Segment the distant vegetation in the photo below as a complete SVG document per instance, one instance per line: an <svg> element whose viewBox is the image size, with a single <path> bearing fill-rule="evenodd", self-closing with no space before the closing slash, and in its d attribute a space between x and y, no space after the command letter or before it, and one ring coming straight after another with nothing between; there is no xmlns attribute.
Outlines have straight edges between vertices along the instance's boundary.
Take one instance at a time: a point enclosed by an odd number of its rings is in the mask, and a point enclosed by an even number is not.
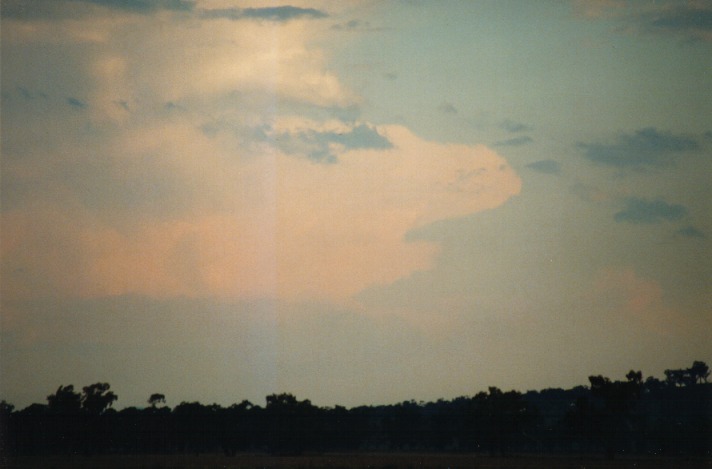
<svg viewBox="0 0 712 469"><path fill-rule="evenodd" d="M496 455L519 453L536 454L601 454L611 458L621 454L680 456L712 456L712 383L707 383L711 372L704 362L696 361L690 368L666 371L664 381L650 376L644 380L641 371L630 371L622 381L613 381L603 376L590 376L588 386L527 392L505 391L492 387L473 396L430 402L407 401L398 404L354 407L317 407L288 393L267 395L264 407L245 401L226 407L184 401L171 409L162 393L149 395L146 408L129 407L118 411L111 406L119 399L107 383L97 383L77 390L71 385L61 386L47 397L47 404L33 404L19 411L3 400L0 404L0 454L16 455L109 454L180 454L262 452L279 455L296 455L306 452L377 452L400 451L437 452L480 452Z"/></svg>

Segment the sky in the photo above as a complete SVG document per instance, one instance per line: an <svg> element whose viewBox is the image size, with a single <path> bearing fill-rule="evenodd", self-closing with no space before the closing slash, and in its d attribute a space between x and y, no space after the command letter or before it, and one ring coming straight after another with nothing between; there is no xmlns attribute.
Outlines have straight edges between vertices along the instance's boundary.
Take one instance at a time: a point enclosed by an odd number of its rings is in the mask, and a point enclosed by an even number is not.
<svg viewBox="0 0 712 469"><path fill-rule="evenodd" d="M491 386L522 391L587 384L593 373L621 380L630 368L662 379L664 370L712 359L712 7L706 1L413 1L53 0L4 0L1 6L0 397L20 408L43 401L60 385L108 382L119 398L116 407L144 406L151 393L164 393L169 407L188 400L227 405L247 399L262 406L266 395L286 391L320 406L382 404L473 395Z"/></svg>

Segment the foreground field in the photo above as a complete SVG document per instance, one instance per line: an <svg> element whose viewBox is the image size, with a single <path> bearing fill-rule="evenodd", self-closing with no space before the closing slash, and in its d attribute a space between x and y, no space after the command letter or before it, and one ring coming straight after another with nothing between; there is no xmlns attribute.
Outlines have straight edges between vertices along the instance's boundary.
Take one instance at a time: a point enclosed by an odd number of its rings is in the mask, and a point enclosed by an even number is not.
<svg viewBox="0 0 712 469"><path fill-rule="evenodd" d="M101 456L25 457L0 459L0 466L9 468L78 469L285 469L474 469L611 469L622 468L649 469L712 469L712 459L628 458L612 460L590 457L532 456L515 456L506 458L467 454L357 453L353 454L327 454L285 457L243 454L232 457L217 455L187 455Z"/></svg>

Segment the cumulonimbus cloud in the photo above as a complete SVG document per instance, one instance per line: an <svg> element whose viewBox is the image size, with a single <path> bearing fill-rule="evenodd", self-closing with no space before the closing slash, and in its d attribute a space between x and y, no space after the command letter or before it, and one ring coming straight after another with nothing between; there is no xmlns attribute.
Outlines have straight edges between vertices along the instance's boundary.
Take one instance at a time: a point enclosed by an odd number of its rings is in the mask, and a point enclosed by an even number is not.
<svg viewBox="0 0 712 469"><path fill-rule="evenodd" d="M391 148L345 149L336 164L320 164L275 150L245 161L219 163L225 156L213 154L206 162L217 166L200 174L196 153L208 152L212 141L198 130L190 136L185 128L176 133L184 135L169 149L176 164L171 171L191 175L209 201L196 200L178 216L167 219L136 211L135 220L121 219L104 210L100 214L80 207L59 206L49 200L4 214L2 223L14 227L4 231L3 256L5 293L23 296L39 285L60 295L84 297L125 294L141 294L156 297L277 297L285 299L345 299L371 284L385 284L431 266L439 249L434 243L405 241L408 231L435 221L462 216L499 206L520 191L520 179L501 156L483 146L450 145L425 141L401 126L385 126L378 131L393 144ZM205 143L189 143L202 138Z"/></svg>
<svg viewBox="0 0 712 469"><path fill-rule="evenodd" d="M2 179L14 181L2 194L13 202L2 211L2 287L5 298L37 295L84 298L137 293L151 297L197 297L344 300L371 284L387 284L433 265L439 247L430 241L407 241L407 232L430 223L495 208L520 191L521 181L504 159L486 147L427 142L402 126L319 119L305 111L353 107L359 100L329 71L323 51L311 44L311 31L301 9L263 10L263 15L289 17L291 21L266 21L242 17L239 29L233 22L182 15L156 29L159 12L108 14L99 8L90 17L31 23L37 34L27 34L27 24L12 20L3 26L15 49L33 51L35 63L45 63L35 44L45 41L53 52L83 65L65 70L50 84L23 61L13 61L10 78L26 92L13 91L8 112L14 126L5 146L11 153ZM27 99L47 90L46 100ZM32 129L43 129L40 146ZM214 131L205 131L210 122L219 122ZM327 155L327 165L318 156Z"/></svg>

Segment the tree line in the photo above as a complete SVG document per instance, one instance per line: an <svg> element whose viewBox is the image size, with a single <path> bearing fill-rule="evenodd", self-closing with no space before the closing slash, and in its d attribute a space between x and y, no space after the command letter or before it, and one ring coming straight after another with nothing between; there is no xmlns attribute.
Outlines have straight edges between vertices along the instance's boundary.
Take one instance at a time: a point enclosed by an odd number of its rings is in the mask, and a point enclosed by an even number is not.
<svg viewBox="0 0 712 469"><path fill-rule="evenodd" d="M707 382L711 371L704 362L695 361L690 368L665 371L665 380L649 377L644 380L641 371L630 371L622 381L600 376L589 376L589 386L524 392L505 391L492 387L475 395L431 402L407 401L392 405L361 406L348 409L342 406L320 407L287 393L268 395L264 407L245 400L227 407L183 401L173 408L166 406L164 394L151 394L144 408L130 407L117 411L112 405L119 399L107 383L96 383L77 390L71 385L63 385L47 397L47 404L35 403L19 411L5 401L0 402L0 454L22 455L119 453L126 454L170 453L265 452L276 454L299 454L305 452L359 451L449 451L486 452L503 455L510 453L598 453L613 457L618 454L654 454L676 456L712 456L712 383Z"/></svg>

